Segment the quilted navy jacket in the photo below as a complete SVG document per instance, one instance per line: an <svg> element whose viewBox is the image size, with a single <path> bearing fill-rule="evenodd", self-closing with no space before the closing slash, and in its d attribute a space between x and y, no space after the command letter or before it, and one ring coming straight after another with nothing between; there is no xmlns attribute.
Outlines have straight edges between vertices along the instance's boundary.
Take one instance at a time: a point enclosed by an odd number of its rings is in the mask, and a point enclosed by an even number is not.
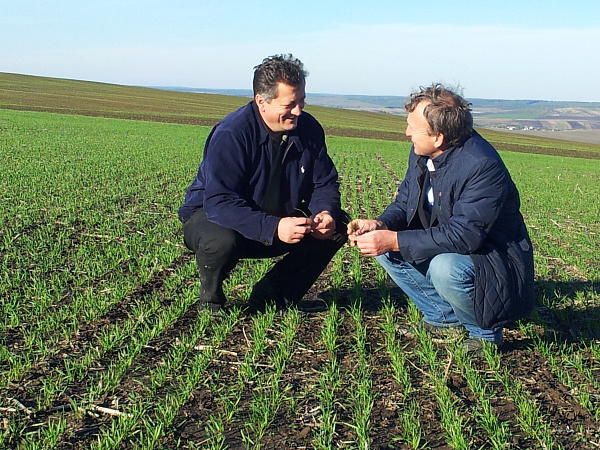
<svg viewBox="0 0 600 450"><path fill-rule="evenodd" d="M435 199L432 214L437 220L432 227L426 229L422 227L417 209L426 166L426 158L417 156L412 149L405 178L399 187L395 201L378 217L389 229L398 231L398 241L401 254L406 261L420 263L441 253L470 254L475 266L475 313L479 326L488 329L503 326L528 315L532 310L535 302L533 258L532 246L520 210L519 193L497 151L474 130L472 136L460 147L452 147L433 160L436 171L431 172L431 184Z"/></svg>
<svg viewBox="0 0 600 450"><path fill-rule="evenodd" d="M196 177L186 192L185 202L179 209L179 219L184 222L199 208L203 207L209 220L227 228L235 230L245 237L268 245L272 244L280 218L261 211L260 207L267 187L271 163L271 150L270 137L261 119L255 101L251 102L231 113L213 128L205 144L203 158ZM303 112L299 117L296 129L289 133L287 148L283 160L280 200L284 216L299 216L301 211L315 214L328 210L337 221L341 210L337 171L327 152L323 128L310 114Z"/></svg>

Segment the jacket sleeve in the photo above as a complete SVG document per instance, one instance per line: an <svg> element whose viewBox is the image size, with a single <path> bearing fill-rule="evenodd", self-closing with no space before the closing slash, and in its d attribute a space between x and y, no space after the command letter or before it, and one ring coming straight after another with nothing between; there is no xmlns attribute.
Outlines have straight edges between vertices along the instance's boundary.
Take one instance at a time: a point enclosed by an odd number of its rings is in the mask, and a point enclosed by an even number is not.
<svg viewBox="0 0 600 450"><path fill-rule="evenodd" d="M441 253L473 254L483 245L486 238L496 222L506 200L509 180L508 175L503 165L497 161L488 158L483 164L476 166L464 177L460 186L456 186L452 205L438 204L434 207L442 209L446 206L451 208L448 220L437 226L428 229L399 231L398 240L400 251L404 259L408 261L421 262ZM440 197L446 201L451 201L447 194Z"/></svg>
<svg viewBox="0 0 600 450"><path fill-rule="evenodd" d="M262 212L251 200L242 194L247 191L250 177L256 171L250 166L251 161L244 149L253 144L244 141L244 136L240 133L235 134L227 130L214 133L207 145L203 163L204 175L206 184L204 202L204 208L208 220L227 228L235 230L248 239L259 241L267 245L272 244L279 220L279 218Z"/></svg>

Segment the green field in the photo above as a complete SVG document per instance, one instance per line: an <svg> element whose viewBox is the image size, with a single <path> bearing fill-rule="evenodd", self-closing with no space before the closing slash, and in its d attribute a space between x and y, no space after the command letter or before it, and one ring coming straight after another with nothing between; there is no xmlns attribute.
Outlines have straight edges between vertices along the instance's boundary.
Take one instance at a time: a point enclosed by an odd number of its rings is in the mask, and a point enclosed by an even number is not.
<svg viewBox="0 0 600 450"><path fill-rule="evenodd" d="M180 109L164 105L197 98L186 94L86 83L47 80L23 83L8 96L4 75L0 114L1 255L0 294L0 448L212 448L362 448L545 448L586 449L600 446L600 260L598 244L600 229L600 171L597 147L497 133L492 135L521 193L522 208L535 248L537 307L531 317L504 331L506 342L500 352L488 347L484 356L469 360L457 344L436 345L426 336L407 337L396 334L396 324L416 324L419 315L377 265L348 246L342 249L308 295L323 292L331 306L325 313L245 316L241 311L254 283L270 267L269 261L244 261L232 274L225 287L232 307L225 316L214 318L197 310L198 279L194 257L184 248L176 212L197 169L211 122L246 100L208 96L216 101L213 109L202 102ZM400 117L307 107L329 129L328 146L339 170L344 208L354 217L374 217L389 203L405 170L410 144L388 134L391 127L404 128ZM62 107L39 99L45 89L54 100L62 96ZM62 95L50 90L48 83L62 84ZM13 92L37 92L26 99Z"/></svg>

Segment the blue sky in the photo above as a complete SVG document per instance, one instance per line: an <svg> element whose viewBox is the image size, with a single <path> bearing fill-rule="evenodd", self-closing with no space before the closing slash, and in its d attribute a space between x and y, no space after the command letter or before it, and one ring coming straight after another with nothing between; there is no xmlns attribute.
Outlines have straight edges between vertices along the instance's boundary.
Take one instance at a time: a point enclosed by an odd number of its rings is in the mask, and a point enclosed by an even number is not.
<svg viewBox="0 0 600 450"><path fill-rule="evenodd" d="M422 85L438 82L461 86L466 97L477 98L600 101L600 2L593 0L503 0L410 1L388 0L275 2L258 0L75 0L0 0L0 71L131 85L250 89L253 67L266 56L278 53L292 53L303 61L309 73L307 92L319 93L405 96Z"/></svg>

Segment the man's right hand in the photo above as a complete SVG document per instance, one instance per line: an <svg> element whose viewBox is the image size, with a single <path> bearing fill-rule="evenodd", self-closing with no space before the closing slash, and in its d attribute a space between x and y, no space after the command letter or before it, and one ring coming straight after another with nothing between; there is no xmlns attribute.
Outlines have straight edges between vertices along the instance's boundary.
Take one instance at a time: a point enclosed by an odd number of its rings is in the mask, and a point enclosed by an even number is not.
<svg viewBox="0 0 600 450"><path fill-rule="evenodd" d="M351 245L355 245L357 237L371 231L383 229L387 229L383 223L379 221L375 220L363 219L356 219L348 224L347 229L347 233L350 239Z"/></svg>
<svg viewBox="0 0 600 450"><path fill-rule="evenodd" d="M349 223L347 229L349 241L351 246L358 246L359 250L365 255L370 256L378 256L386 252L393 251L399 251L397 232L388 230L387 226L380 221L376 220L361 219L357 219Z"/></svg>
<svg viewBox="0 0 600 450"><path fill-rule="evenodd" d="M277 238L284 243L294 244L300 242L306 234L310 233L313 223L312 219L304 217L285 217L280 219L277 229Z"/></svg>

